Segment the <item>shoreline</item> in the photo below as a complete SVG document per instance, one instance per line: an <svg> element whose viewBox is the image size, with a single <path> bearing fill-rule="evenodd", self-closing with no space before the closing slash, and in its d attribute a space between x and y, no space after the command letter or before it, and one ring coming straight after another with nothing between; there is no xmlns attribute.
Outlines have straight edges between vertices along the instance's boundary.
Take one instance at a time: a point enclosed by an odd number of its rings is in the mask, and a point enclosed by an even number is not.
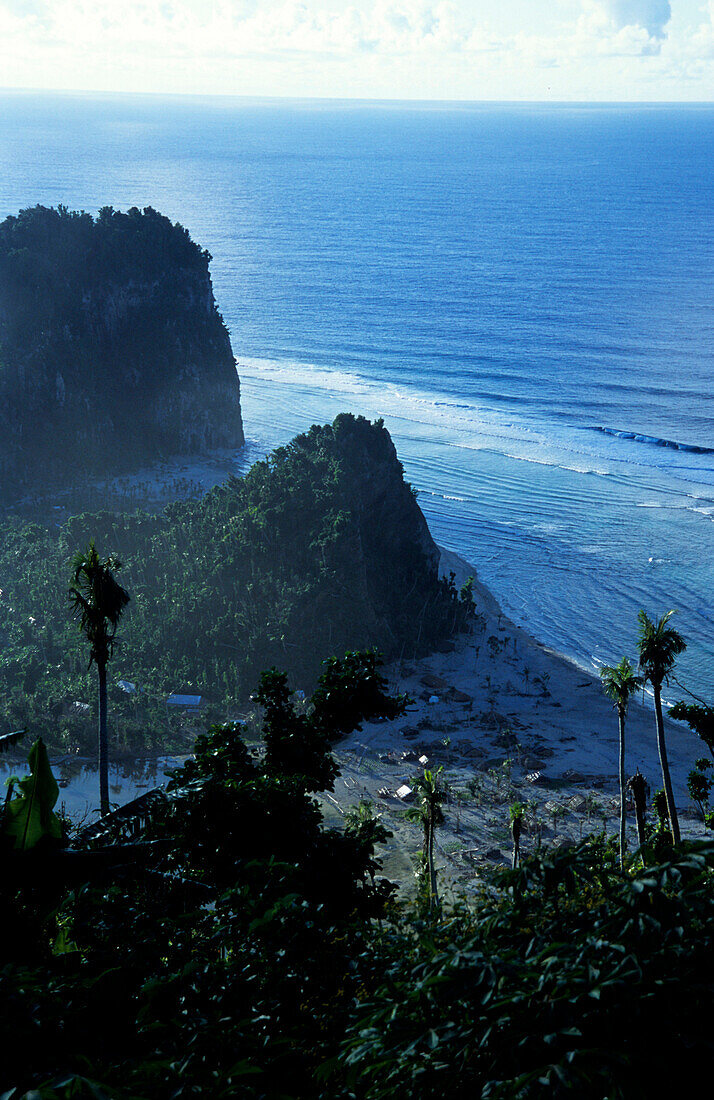
<svg viewBox="0 0 714 1100"><path fill-rule="evenodd" d="M409 892L414 889L415 858L420 846L420 831L405 819L406 804L395 795L403 784L409 785L425 766L441 772L447 798L436 844L438 870L445 893L453 898L477 886L484 864L509 864L511 847L509 806L518 801L528 807L521 846L524 854L542 845L569 846L590 833L616 834L619 815L618 753L619 733L617 716L597 677L537 640L511 621L467 560L441 548L441 574L454 573L457 586L472 575L477 619L473 632L457 636L453 646L413 661L392 662L384 670L392 689L408 693L414 701L404 717L389 723L368 723L334 746L341 770L332 795L319 795L327 824L338 824L346 810L365 797L372 801L392 835L382 851L383 873ZM704 747L689 729L666 719L670 768L684 838L709 836L686 791L686 776ZM634 700L628 711L626 726L626 771L629 778L639 766L654 793L662 783L656 743L654 710ZM627 835L630 852L638 847L633 811L628 807Z"/></svg>
<svg viewBox="0 0 714 1100"><path fill-rule="evenodd" d="M564 714L555 719L557 724L578 716L579 707L568 707L562 698L574 690L587 692L588 719L602 727L604 739L617 743L619 738L616 713L612 704L605 695L598 676L569 657L533 637L504 614L496 598L478 578L475 567L457 554L439 547L442 555L440 568L443 576L454 570L457 587L470 575L474 575L474 597L477 602L477 614L486 614L488 623L504 633L504 639L512 636L522 657L531 656L532 662L529 679L533 682L532 672L543 664L545 673L550 675L546 688ZM628 774L632 774L638 765L655 789L658 785L659 763L656 746L654 709L650 697L645 695L632 700L627 715L625 731ZM692 768L695 757L704 751L703 742L687 727L665 716L665 731L668 736L669 763L678 800L688 799L686 792L686 773ZM600 751L591 758L604 773L617 774L617 753L609 761L608 753ZM492 660L499 672L503 673L503 659L498 655ZM582 721L574 723L584 731L587 724L582 714Z"/></svg>
<svg viewBox="0 0 714 1100"><path fill-rule="evenodd" d="M492 722L527 730L553 751L546 754L553 777L559 779L558 766L565 762L574 770L608 780L616 777L618 731L616 713L603 691L598 676L575 661L532 636L503 612L497 598L478 577L477 568L457 553L439 546L441 576L452 574L458 589L468 577L473 577L476 625L471 633L456 635L443 649L414 660L387 662L383 671L396 691L414 690L414 679L434 678L434 691L439 692L438 679L448 691L469 698L469 712L493 715ZM639 767L655 790L660 784L653 706L634 698L627 713L626 735L628 775ZM697 755L703 753L703 743L686 726L665 717L670 766L678 802L687 802L686 777ZM133 767L155 765L187 753L156 749L135 754L123 750L113 757L113 766L128 771ZM408 716L395 724L438 718L443 708L420 697L426 693L422 689ZM53 767L93 768L93 756L62 754L52 758ZM22 764L27 758L21 747L14 747L4 757L6 764ZM557 751L558 734L566 734L559 739L570 747Z"/></svg>

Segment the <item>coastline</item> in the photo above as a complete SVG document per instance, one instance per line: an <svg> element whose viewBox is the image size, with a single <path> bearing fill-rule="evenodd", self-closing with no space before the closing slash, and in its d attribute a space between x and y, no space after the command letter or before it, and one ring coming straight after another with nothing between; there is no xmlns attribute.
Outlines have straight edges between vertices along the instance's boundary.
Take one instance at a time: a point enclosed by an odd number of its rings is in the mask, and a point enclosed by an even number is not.
<svg viewBox="0 0 714 1100"><path fill-rule="evenodd" d="M552 648L568 655L592 672L599 662L613 663L634 644L640 607L652 614L677 608L677 625L689 642L679 664L681 678L705 699L714 693L714 641L711 636L714 546L711 455L691 455L684 462L681 451L606 434L537 410L524 419L515 408L507 415L473 393L468 371L444 378L425 371L422 377L404 376L390 363L366 372L350 361L312 365L296 353L294 358L241 358L242 404L251 433L265 451L288 440L311 423L324 423L345 410L384 420L435 540L478 564L480 575L497 595L508 615ZM683 427L679 435L663 430L660 438L689 439Z"/></svg>
<svg viewBox="0 0 714 1100"><path fill-rule="evenodd" d="M547 740L556 742L559 731L566 729L578 737L577 746L563 750L569 757L567 767L576 769L575 758L588 772L603 777L617 777L618 719L611 702L605 695L598 677L568 657L534 638L505 615L491 592L478 580L475 568L457 554L441 549L441 573L454 571L457 587L470 575L474 575L474 597L477 603L477 613L487 617L487 634L496 631L502 638L502 652L488 658L489 674L502 704L507 700L506 716L529 716L535 728L542 728ZM626 721L626 767L630 775L639 767L654 789L660 786L654 711L649 697L640 695L630 703ZM703 749L702 741L684 725L665 718L670 768L678 802L687 803L686 776ZM547 687L550 697L520 690L513 680L529 668L530 685L539 677L548 676ZM477 671L483 676L485 669L481 660ZM471 683L478 690L478 674ZM631 653L630 658L636 666L636 655ZM515 648L509 653L509 639ZM549 727L552 731L549 739L545 732ZM551 715L553 707L560 713Z"/></svg>
<svg viewBox="0 0 714 1100"><path fill-rule="evenodd" d="M341 769L333 795L320 796L327 820L337 824L346 810L364 796L373 802L393 835L384 850L384 872L409 892L414 886L414 858L421 842L418 830L404 819L405 805L394 793L423 770L417 758L424 754L431 769L442 767L448 798L436 845L440 875L447 891L458 893L478 884L479 865L510 862L509 806L518 800L529 806L521 849L526 853L539 844L561 846L603 829L615 834L619 812L617 715L602 689L599 678L538 641L504 615L495 597L478 578L476 569L457 554L441 549L441 574L454 573L457 588L471 575L477 617L473 633L457 636L453 646L418 660L391 663L385 670L392 689L408 693L414 701L403 718L389 723L368 723L334 747ZM707 833L686 792L686 776L703 749L701 741L685 727L666 720L670 768L684 837L701 837ZM653 793L661 786L653 708L634 700L628 711L626 726L626 775L641 769ZM628 812L628 846L637 849L634 812Z"/></svg>

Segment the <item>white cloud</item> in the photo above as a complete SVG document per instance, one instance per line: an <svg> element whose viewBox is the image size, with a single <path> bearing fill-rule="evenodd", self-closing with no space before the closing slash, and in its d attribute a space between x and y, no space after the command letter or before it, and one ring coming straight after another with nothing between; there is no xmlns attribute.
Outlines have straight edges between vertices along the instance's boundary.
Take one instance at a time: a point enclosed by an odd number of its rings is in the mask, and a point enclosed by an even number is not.
<svg viewBox="0 0 714 1100"><path fill-rule="evenodd" d="M687 43L686 54L693 60L705 61L714 59L714 0L709 0L705 7L706 18L702 21L691 36Z"/></svg>
<svg viewBox="0 0 714 1100"><path fill-rule="evenodd" d="M671 15L668 0L586 0L573 32L573 47L578 58L595 57L649 57L659 55L666 35L664 28Z"/></svg>
<svg viewBox="0 0 714 1100"><path fill-rule="evenodd" d="M0 0L0 84L33 86L273 94L436 96L486 98L537 97L556 89L562 98L631 97L640 82L647 98L659 79L662 89L686 71L686 80L714 77L714 0L693 21L682 18L683 6L696 0L679 0L673 15L669 0L562 0L533 18L533 0L399 0L123 0L121 7L113 0Z"/></svg>
<svg viewBox="0 0 714 1100"><path fill-rule="evenodd" d="M645 29L649 36L656 39L664 38L666 33L664 28L671 18L672 13L669 0L607 0L606 7L616 26L619 30L629 27L637 27Z"/></svg>

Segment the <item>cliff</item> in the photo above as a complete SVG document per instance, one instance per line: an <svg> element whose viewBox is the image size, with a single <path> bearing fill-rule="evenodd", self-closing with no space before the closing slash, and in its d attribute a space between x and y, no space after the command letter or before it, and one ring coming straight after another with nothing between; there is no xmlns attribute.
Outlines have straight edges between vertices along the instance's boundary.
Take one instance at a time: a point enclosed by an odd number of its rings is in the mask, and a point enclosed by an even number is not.
<svg viewBox="0 0 714 1100"><path fill-rule="evenodd" d="M50 476L57 484L96 472L111 473L134 468L170 454L198 453L221 447L238 447L244 443L237 376L228 332L215 304L209 270L210 255L191 240L188 231L150 208L122 213L105 207L95 220L92 215L36 206L0 223L0 473L6 492L14 493Z"/></svg>
<svg viewBox="0 0 714 1100"><path fill-rule="evenodd" d="M420 649L420 637L431 636L431 625L424 622L425 615L432 614L439 620L444 611L439 582L440 552L432 537L411 487L404 481L403 468L389 433L380 420L372 424L364 418L342 413L330 427L320 429L320 445L330 447L341 468L340 488L341 506L352 514L347 541L352 565L350 585L354 599L371 612L373 634L368 644L377 644L385 653L396 655L403 646L412 651ZM436 628L436 639L441 638L444 625Z"/></svg>

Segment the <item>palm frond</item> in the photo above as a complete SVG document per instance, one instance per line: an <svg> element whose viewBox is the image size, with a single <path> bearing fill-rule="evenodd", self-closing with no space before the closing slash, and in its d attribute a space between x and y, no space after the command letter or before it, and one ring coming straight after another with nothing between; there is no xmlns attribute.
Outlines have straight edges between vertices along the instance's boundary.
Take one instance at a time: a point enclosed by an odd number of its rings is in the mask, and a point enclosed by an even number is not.
<svg viewBox="0 0 714 1100"><path fill-rule="evenodd" d="M101 560L92 539L86 551L77 552L72 561L72 582L69 589L69 598L80 628L92 646L90 660L104 659L111 654L115 633L122 614L130 599L129 595L116 579L113 572L121 568L121 562L113 555Z"/></svg>
<svg viewBox="0 0 714 1100"><path fill-rule="evenodd" d="M603 689L618 710L624 713L631 697L642 684L642 680L636 673L628 658L624 656L617 666L603 665L600 670Z"/></svg>
<svg viewBox="0 0 714 1100"><path fill-rule="evenodd" d="M663 680L667 679L675 663L676 658L686 649L686 642L680 633L667 624L674 613L672 609L656 621L651 620L643 610L638 613L639 628L638 635L639 664L644 680L650 682L655 686L660 686Z"/></svg>

